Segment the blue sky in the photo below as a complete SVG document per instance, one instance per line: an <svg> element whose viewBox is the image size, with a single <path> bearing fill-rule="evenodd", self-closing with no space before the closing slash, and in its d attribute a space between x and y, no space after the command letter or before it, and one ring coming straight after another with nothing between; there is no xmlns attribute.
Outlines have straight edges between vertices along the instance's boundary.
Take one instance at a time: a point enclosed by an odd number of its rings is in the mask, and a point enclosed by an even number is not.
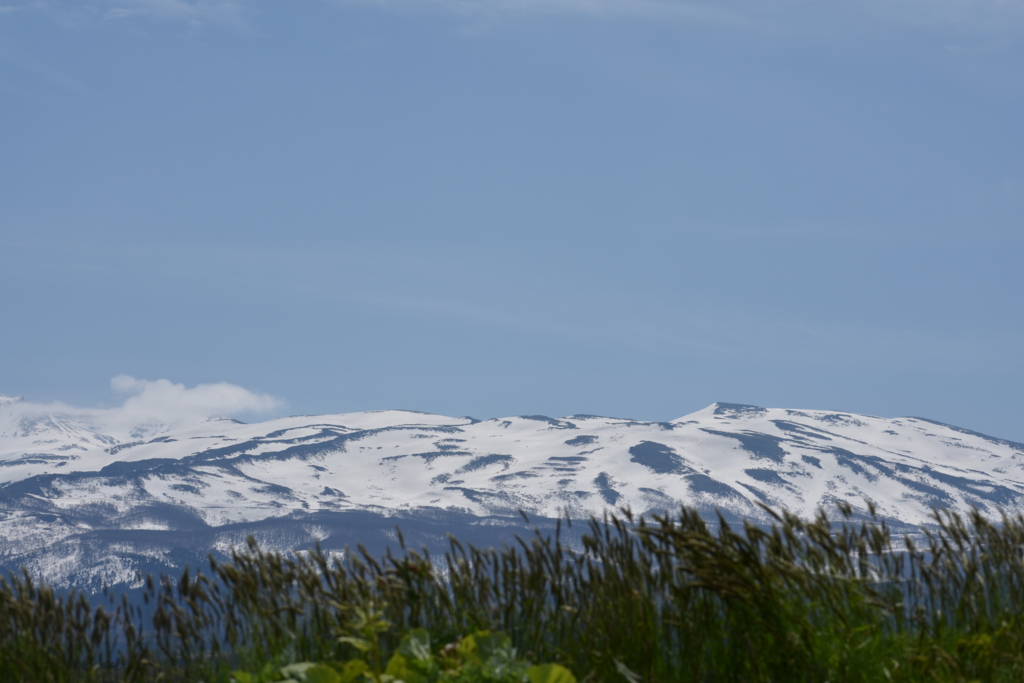
<svg viewBox="0 0 1024 683"><path fill-rule="evenodd" d="M277 413L319 413L394 408L477 416L585 413L664 421L719 401L928 417L1024 442L1024 124L1024 2L969 0L776 0L691 3L657 0L371 0L357 1L0 0L0 394L97 407L120 403L110 379L120 375L185 384L229 382L281 400Z"/></svg>

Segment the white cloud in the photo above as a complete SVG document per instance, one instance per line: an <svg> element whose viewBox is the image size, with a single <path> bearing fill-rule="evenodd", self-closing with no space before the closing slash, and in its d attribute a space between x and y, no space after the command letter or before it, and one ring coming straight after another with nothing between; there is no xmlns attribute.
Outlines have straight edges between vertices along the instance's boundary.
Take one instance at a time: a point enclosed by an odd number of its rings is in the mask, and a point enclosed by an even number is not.
<svg viewBox="0 0 1024 683"><path fill-rule="evenodd" d="M244 26L243 14L247 7L245 3L228 0L135 0L113 0L108 2L110 6L104 15L108 19L121 19L135 17L143 17L162 20L183 21L196 25L208 23L224 24Z"/></svg>
<svg viewBox="0 0 1024 683"><path fill-rule="evenodd" d="M189 388L166 379L144 380L125 375L120 375L110 380L113 391L129 395L120 407L105 409L80 408L61 403L48 404L16 403L16 411L24 415L56 415L81 425L91 430L111 435L123 440L155 436L173 429L187 427L213 418L253 413L264 413L281 408L284 403L269 395L252 392L240 386L224 382L211 384L202 384Z"/></svg>
<svg viewBox="0 0 1024 683"><path fill-rule="evenodd" d="M686 2L675 0L332 0L336 4L362 4L402 11L426 9L435 9L465 16L494 16L504 14L573 14L597 17L612 17L631 16L658 19L683 19L720 22L733 22L743 19L739 13L723 4Z"/></svg>
<svg viewBox="0 0 1024 683"><path fill-rule="evenodd" d="M127 375L120 375L111 379L111 387L119 393L132 394L118 410L121 418L134 422L150 420L165 420L170 415L179 420L199 421L215 416L227 416L250 412L268 412L280 406L280 401L266 394L258 394L231 383L200 384L192 388L163 379L152 381L137 379Z"/></svg>
<svg viewBox="0 0 1024 683"><path fill-rule="evenodd" d="M109 22L129 20L143 20L169 22L196 27L211 25L227 26L238 29L246 29L248 25L247 16L254 3L250 0L98 0L89 3L67 0L27 0L20 3L0 5L0 14L31 10L48 16L67 26L78 28L99 22Z"/></svg>

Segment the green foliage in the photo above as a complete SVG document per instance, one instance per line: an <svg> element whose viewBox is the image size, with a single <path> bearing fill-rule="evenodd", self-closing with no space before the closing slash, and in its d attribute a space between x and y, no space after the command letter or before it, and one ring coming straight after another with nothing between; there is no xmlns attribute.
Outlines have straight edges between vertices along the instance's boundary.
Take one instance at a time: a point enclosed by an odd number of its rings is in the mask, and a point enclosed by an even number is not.
<svg viewBox="0 0 1024 683"><path fill-rule="evenodd" d="M256 673L238 671L232 672L232 678L235 683L350 683L363 680L367 667L366 663L360 660L353 660L344 664L330 663L299 663L278 667L268 664Z"/></svg>
<svg viewBox="0 0 1024 683"><path fill-rule="evenodd" d="M709 524L692 510L635 520L628 511L592 520L581 546L570 552L557 536L528 538L502 550L467 548L454 539L443 558L409 550L376 559L361 549L338 564L319 551L289 555L261 550L253 541L226 562L212 561L206 574L187 570L177 581L148 579L144 590L149 612L146 617L122 599L95 606L75 592L62 597L24 573L0 581L0 681L13 683L218 682L259 683L287 680L318 683L501 681L564 683L573 671L585 681L628 683L732 681L810 683L1024 681L1024 516L988 520L976 511L966 516L940 510L917 538L896 539L878 518L855 523L847 505L833 521L822 510L813 520L777 512L774 526ZM531 668L526 662L558 662Z"/></svg>
<svg viewBox="0 0 1024 683"><path fill-rule="evenodd" d="M370 640L343 635L338 641L355 647L360 656L346 662L304 663L292 664L278 668L266 664L258 674L236 671L232 677L236 683L348 683L359 680L369 683L576 683L575 677L565 668L556 664L532 666L518 657L509 637L505 633L477 632L433 652L429 632L425 629L412 629L401 638L397 649L391 656L383 673L374 670L365 658L372 658L377 646ZM378 619L365 620L366 611L356 617L355 630L375 638L382 631L378 629L383 622Z"/></svg>

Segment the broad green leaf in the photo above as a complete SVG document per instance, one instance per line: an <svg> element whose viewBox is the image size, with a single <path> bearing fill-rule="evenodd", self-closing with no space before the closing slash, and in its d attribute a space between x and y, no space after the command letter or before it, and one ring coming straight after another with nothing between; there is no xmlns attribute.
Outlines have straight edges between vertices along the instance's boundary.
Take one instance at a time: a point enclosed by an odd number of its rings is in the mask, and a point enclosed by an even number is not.
<svg viewBox="0 0 1024 683"><path fill-rule="evenodd" d="M407 659L400 653L395 653L389 660L385 670L386 674L398 677L407 669Z"/></svg>
<svg viewBox="0 0 1024 683"><path fill-rule="evenodd" d="M511 646L511 640L508 635L502 632L496 632L482 631L473 635L476 646L476 655L482 661L486 661L499 652Z"/></svg>
<svg viewBox="0 0 1024 683"><path fill-rule="evenodd" d="M338 642L351 644L352 645L361 651L366 652L372 649L372 643L366 639L355 637L342 636L338 638Z"/></svg>
<svg viewBox="0 0 1024 683"><path fill-rule="evenodd" d="M295 678L300 680L304 679L307 670L315 666L315 663L309 662L303 662L299 663L293 663L280 668L280 674L286 678Z"/></svg>
<svg viewBox="0 0 1024 683"><path fill-rule="evenodd" d="M576 683L576 679L568 669L557 664L546 664L534 666L527 670L526 675L531 683Z"/></svg>
<svg viewBox="0 0 1024 683"><path fill-rule="evenodd" d="M474 658L477 650L477 645L475 635L468 635L460 640L457 650L458 655L464 659L470 659ZM489 634L489 632L480 632L484 634Z"/></svg>
<svg viewBox="0 0 1024 683"><path fill-rule="evenodd" d="M305 671L305 683L343 683L340 675L330 667L323 665L317 665L310 668Z"/></svg>
<svg viewBox="0 0 1024 683"><path fill-rule="evenodd" d="M411 659L423 661L431 661L430 637L429 632L425 629L419 628L410 630L402 639L399 648L399 652L404 656Z"/></svg>
<svg viewBox="0 0 1024 683"><path fill-rule="evenodd" d="M239 683L259 683L276 682L280 680L282 674L275 666L270 663L266 663L259 671L255 673L240 671L236 671L232 673L232 678Z"/></svg>
<svg viewBox="0 0 1024 683"><path fill-rule="evenodd" d="M406 657L398 652L391 657L385 670L385 674L392 677L396 680L404 681L404 683L426 683L427 677L416 671L410 666L411 662Z"/></svg>
<svg viewBox="0 0 1024 683"><path fill-rule="evenodd" d="M354 659L344 663L335 663L333 662L329 664L339 676L340 683L350 683L358 678L370 668L364 660Z"/></svg>

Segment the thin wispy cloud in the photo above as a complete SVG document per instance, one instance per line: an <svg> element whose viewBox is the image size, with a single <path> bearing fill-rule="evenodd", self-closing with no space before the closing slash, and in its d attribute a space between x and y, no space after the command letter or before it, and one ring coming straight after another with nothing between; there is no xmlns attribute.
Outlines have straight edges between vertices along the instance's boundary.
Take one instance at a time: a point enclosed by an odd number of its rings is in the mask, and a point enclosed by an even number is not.
<svg viewBox="0 0 1024 683"><path fill-rule="evenodd" d="M144 380L120 374L111 380L111 389L125 397L123 404L112 408L84 408L60 402L50 403L34 403L22 401L6 404L6 409L28 417L55 415L64 420L71 420L93 430L126 439L157 435L174 428L181 428L207 421L212 418L265 413L281 408L283 404L280 400L267 394L253 392L237 385L224 382L198 385L190 388L166 379Z"/></svg>
<svg viewBox="0 0 1024 683"><path fill-rule="evenodd" d="M204 24L208 23L232 25L238 27L245 26L244 15L247 8L246 3L227 0L198 0L190 2L186 0L115 0L104 14L107 19L124 19L141 17L159 20L187 22L191 24Z"/></svg>
<svg viewBox="0 0 1024 683"><path fill-rule="evenodd" d="M996 30L1019 26L1024 22L1024 3L1020 0L900 0L896 2L888 2L884 0L863 0L866 6L878 15L894 21L921 25L950 26L957 26L965 28L982 28Z"/></svg>
<svg viewBox="0 0 1024 683"><path fill-rule="evenodd" d="M1024 0L855 0L844 3L827 3L817 0L719 0L712 2L685 0L318 0L340 7L374 7L401 14L446 13L469 20L491 22L506 17L561 15L609 19L627 18L768 28L802 28L843 25L852 17L881 25L897 24L925 28L996 32L1024 28ZM72 16L112 21L146 20L182 23L194 26L215 25L248 28L252 11L258 6L256 0L102 0L86 5L68 0L31 0L0 5L0 17L24 10L38 10L66 19Z"/></svg>
<svg viewBox="0 0 1024 683"><path fill-rule="evenodd" d="M429 11L441 11L465 17L499 18L504 15L553 14L577 15L609 19L629 17L643 19L722 24L773 29L843 24L851 17L881 24L899 24L919 27L996 30L1024 26L1024 0L856 0L844 3L826 3L816 0L718 0L714 2L695 2L691 0L324 0L339 5L375 6L388 10L406 13Z"/></svg>
<svg viewBox="0 0 1024 683"><path fill-rule="evenodd" d="M721 5L663 0L327 0L339 5L354 5L375 6L391 10L404 12L413 11L438 10L467 17L542 14L566 14L605 18L631 17L653 19L670 19L725 23L743 22L743 15L732 8Z"/></svg>
<svg viewBox="0 0 1024 683"><path fill-rule="evenodd" d="M156 21L193 26L221 26L244 30L249 26L248 15L254 7L254 3L248 0L100 0L87 4L65 0L31 0L0 5L0 17L30 11L50 16L64 25L80 28L94 22L141 21Z"/></svg>

